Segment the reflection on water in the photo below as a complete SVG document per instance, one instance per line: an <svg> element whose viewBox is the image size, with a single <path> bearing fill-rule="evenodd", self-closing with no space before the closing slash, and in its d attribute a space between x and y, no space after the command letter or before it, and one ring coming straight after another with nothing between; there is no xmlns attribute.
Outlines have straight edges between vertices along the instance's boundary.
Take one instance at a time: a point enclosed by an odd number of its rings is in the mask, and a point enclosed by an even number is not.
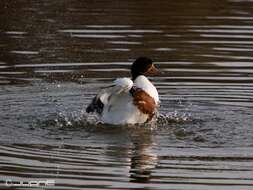
<svg viewBox="0 0 253 190"><path fill-rule="evenodd" d="M252 189L253 163L252 147L253 69L252 61L253 41L253 2L246 0L209 0L149 1L140 0L84 1L72 0L52 1L48 0L20 1L2 0L0 8L0 163L0 190L5 179L21 181L52 179L56 181L56 186L51 189L127 189L214 189L245 190ZM95 115L86 115L84 111L87 104L100 87L109 84L116 77L129 76L129 68L133 60L141 55L151 57L164 74L151 79L158 89L161 101L160 114L156 123L151 126L114 127L101 125Z"/></svg>
<svg viewBox="0 0 253 190"><path fill-rule="evenodd" d="M130 181L135 182L137 182L148 183L152 175L152 169L156 168L157 160L158 159L154 149L155 145L156 146L152 140L152 131L144 132L146 131L136 131L138 132L132 134L133 150L132 149L133 154L131 158L130 180Z"/></svg>

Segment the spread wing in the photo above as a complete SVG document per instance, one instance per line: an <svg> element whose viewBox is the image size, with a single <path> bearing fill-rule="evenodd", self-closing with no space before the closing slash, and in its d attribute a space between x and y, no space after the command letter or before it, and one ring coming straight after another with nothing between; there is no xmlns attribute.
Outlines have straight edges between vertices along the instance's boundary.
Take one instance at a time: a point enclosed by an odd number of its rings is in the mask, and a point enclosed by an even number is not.
<svg viewBox="0 0 253 190"><path fill-rule="evenodd" d="M127 78L118 78L120 79L116 79L113 83L113 85L103 88L100 91L92 100L91 102L86 109L87 114L88 113L93 112L97 112L98 114L102 114L104 106L109 102L111 96L115 96L119 95L124 92L129 92L133 85L133 81L131 79Z"/></svg>

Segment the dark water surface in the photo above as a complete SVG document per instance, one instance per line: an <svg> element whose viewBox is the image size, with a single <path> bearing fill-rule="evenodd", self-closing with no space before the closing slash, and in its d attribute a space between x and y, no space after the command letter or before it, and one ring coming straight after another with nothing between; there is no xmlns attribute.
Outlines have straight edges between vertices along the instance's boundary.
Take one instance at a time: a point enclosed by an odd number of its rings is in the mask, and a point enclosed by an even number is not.
<svg viewBox="0 0 253 190"><path fill-rule="evenodd" d="M223 190L253 190L253 35L253 0L181 0L177 1L163 0L92 1L64 0L1 0L0 5L0 189L7 189L5 181L55 180L55 186L50 186L46 189L146 189ZM116 77L129 76L128 69L134 59L142 55L151 57L164 74L151 79L158 89L161 100L160 117L154 126L106 126L99 124L96 116L85 114L85 107L100 87L107 85ZM11 189L27 189L27 187L12 187Z"/></svg>

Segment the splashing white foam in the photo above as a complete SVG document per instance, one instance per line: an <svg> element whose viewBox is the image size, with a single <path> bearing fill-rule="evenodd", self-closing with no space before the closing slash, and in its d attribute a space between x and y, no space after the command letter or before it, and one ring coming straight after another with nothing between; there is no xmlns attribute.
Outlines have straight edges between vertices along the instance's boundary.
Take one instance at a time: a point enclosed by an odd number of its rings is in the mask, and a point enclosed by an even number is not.
<svg viewBox="0 0 253 190"><path fill-rule="evenodd" d="M192 120L191 117L191 113L181 112L183 113L181 113L176 110L175 111L166 113L165 114L163 113L159 114L157 118L157 124L162 125L166 125L170 123L178 123L190 121Z"/></svg>

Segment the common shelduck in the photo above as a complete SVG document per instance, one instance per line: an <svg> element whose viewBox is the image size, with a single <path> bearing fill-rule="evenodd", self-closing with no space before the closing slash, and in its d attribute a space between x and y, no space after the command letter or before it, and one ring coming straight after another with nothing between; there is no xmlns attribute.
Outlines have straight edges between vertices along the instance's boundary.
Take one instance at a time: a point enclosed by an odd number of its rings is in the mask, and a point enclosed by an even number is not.
<svg viewBox="0 0 253 190"><path fill-rule="evenodd" d="M151 59L144 57L140 57L134 61L131 67L131 71L132 79L128 78L119 78L114 81L113 85L102 89L100 91L93 99L89 105L86 110L87 113L94 112L98 113L103 123L116 125L123 124L136 124L145 123L151 121L155 115L157 108L159 104L159 97L157 89L155 87L146 76L154 75L159 73L159 71L154 65Z"/></svg>

